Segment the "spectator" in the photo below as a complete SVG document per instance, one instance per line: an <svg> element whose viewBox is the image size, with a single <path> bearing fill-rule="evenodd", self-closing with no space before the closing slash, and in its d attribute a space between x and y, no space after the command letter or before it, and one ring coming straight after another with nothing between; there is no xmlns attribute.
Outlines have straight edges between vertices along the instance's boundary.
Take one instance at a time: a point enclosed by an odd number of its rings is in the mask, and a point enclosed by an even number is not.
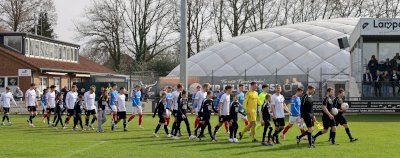
<svg viewBox="0 0 400 158"><path fill-rule="evenodd" d="M384 71L392 72L391 69L392 69L391 64L389 60L389 58L387 58L383 65L383 70L381 71L386 72Z"/></svg>
<svg viewBox="0 0 400 158"><path fill-rule="evenodd" d="M372 96L371 95L371 90L372 82L373 78L372 75L368 69L367 68L366 73L363 74L363 96L368 97Z"/></svg>
<svg viewBox="0 0 400 158"><path fill-rule="evenodd" d="M395 59L396 57L397 64L398 68L397 66L397 71L399 71L400 69L400 64L399 66L400 61L400 57L399 53L396 53Z"/></svg>
<svg viewBox="0 0 400 158"><path fill-rule="evenodd" d="M395 55L393 58L393 59L390 60L391 69L394 70L398 71L396 70L398 70L397 64L397 60Z"/></svg>
<svg viewBox="0 0 400 158"><path fill-rule="evenodd" d="M381 72L378 69L374 78L374 86L375 96L377 97L381 97L382 91L381 92L382 88L382 82L383 80Z"/></svg>
<svg viewBox="0 0 400 158"><path fill-rule="evenodd" d="M383 88L382 87L383 92L383 96L388 97L389 95L389 87L391 86L390 81L390 76L389 71L384 71L384 73L382 77L383 83L382 82Z"/></svg>
<svg viewBox="0 0 400 158"><path fill-rule="evenodd" d="M375 59L375 55L373 55L372 54L371 59L368 63L368 68L373 77L376 77L376 73L378 69L378 62L376 58Z"/></svg>
<svg viewBox="0 0 400 158"><path fill-rule="evenodd" d="M392 86L393 92L393 96L396 96L396 87L399 87L399 80L400 76L395 69L394 71L393 69L393 72L390 79ZM400 87L399 90L400 92Z"/></svg>
<svg viewBox="0 0 400 158"><path fill-rule="evenodd" d="M23 96L23 92L21 91L19 87L16 87L15 91L14 91L13 95L18 101L22 101Z"/></svg>

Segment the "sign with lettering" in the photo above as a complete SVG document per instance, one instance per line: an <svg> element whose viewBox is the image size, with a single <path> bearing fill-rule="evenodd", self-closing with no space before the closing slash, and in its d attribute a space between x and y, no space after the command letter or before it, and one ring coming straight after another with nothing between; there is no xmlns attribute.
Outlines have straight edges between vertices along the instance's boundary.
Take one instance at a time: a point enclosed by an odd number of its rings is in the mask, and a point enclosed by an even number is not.
<svg viewBox="0 0 400 158"><path fill-rule="evenodd" d="M400 19L398 18L368 18L364 19L360 19L360 25L358 25L359 29L361 29L361 35L400 35Z"/></svg>

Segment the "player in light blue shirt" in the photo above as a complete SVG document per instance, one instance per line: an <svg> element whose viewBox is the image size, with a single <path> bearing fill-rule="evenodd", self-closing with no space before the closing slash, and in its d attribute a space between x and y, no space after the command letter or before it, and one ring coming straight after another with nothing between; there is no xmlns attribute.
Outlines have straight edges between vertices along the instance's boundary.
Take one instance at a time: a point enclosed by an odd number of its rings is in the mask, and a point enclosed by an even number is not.
<svg viewBox="0 0 400 158"><path fill-rule="evenodd" d="M170 121L171 111L171 109L172 111L171 106L173 102L172 95L172 87L168 86L166 90L166 98L167 106L166 110L167 108L166 113L166 125L168 126Z"/></svg>
<svg viewBox="0 0 400 158"><path fill-rule="evenodd" d="M141 87L140 85L136 85L134 90L132 92L132 114L128 120L129 123L135 116L137 113L139 116L139 128L142 128L142 119L143 115L142 114L141 97Z"/></svg>
<svg viewBox="0 0 400 158"><path fill-rule="evenodd" d="M249 122L247 116L242 114L243 113L245 114L244 108L243 108L245 96L243 92L244 88L244 85L243 84L239 84L238 90L237 94L238 92L238 101L241 106L239 106L239 111L240 111L242 112L237 115L239 115L239 119L240 118L244 121L246 126L250 123Z"/></svg>
<svg viewBox="0 0 400 158"><path fill-rule="evenodd" d="M117 108L115 103L117 102L117 98L119 95L117 89L118 88L116 84L113 84L112 87L112 89L110 93L110 103L109 103L112 115L111 127L113 131L115 128L115 124L117 120L116 115L117 117Z"/></svg>
<svg viewBox="0 0 400 158"><path fill-rule="evenodd" d="M282 133L281 138L284 139L285 135L289 129L293 126L293 124L297 122L301 132L302 134L305 130L303 129L305 128L304 121L301 119L300 114L301 99L300 98L303 93L303 89L302 88L298 88L296 91L296 94L291 97L291 108L290 110L291 114L289 117L289 123L284 129Z"/></svg>

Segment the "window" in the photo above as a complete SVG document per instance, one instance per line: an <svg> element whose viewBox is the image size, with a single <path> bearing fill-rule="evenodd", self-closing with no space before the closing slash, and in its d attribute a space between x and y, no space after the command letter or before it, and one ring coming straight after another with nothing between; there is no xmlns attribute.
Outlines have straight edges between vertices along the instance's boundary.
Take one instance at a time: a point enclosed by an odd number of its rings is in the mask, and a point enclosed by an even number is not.
<svg viewBox="0 0 400 158"><path fill-rule="evenodd" d="M44 89L46 89L48 86L48 78L46 77L40 77L40 83L38 88L39 88L40 93L42 93Z"/></svg>
<svg viewBox="0 0 400 158"><path fill-rule="evenodd" d="M8 46L20 52L21 54L22 50L22 36L4 36L4 45Z"/></svg>
<svg viewBox="0 0 400 158"><path fill-rule="evenodd" d="M60 77L53 77L53 82L56 87L55 89L60 92L61 82L60 81Z"/></svg>
<svg viewBox="0 0 400 158"><path fill-rule="evenodd" d="M398 43L379 43L379 53L378 58L377 58L379 62L383 61L383 62L387 59L392 59L400 50L400 44Z"/></svg>
<svg viewBox="0 0 400 158"><path fill-rule="evenodd" d="M378 47L377 43L363 43L363 62L364 66L367 66L368 63L371 58L372 55L376 55L374 56L378 57Z"/></svg>
<svg viewBox="0 0 400 158"><path fill-rule="evenodd" d="M29 48L30 44L29 46L29 40L27 37L25 40L25 54L28 55L29 55L29 50L30 52Z"/></svg>

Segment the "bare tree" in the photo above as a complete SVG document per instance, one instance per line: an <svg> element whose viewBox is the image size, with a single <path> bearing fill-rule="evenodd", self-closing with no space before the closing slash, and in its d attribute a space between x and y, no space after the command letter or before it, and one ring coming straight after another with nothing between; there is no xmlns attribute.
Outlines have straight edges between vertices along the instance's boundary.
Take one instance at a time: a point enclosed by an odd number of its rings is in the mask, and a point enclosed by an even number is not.
<svg viewBox="0 0 400 158"><path fill-rule="evenodd" d="M217 36L217 40L218 42L222 42L224 40L223 36L223 32L225 28L225 26L223 20L225 6L224 4L224 0L218 0L214 1L213 0L212 7L212 12L211 12L213 16L213 26L214 32L215 32Z"/></svg>
<svg viewBox="0 0 400 158"><path fill-rule="evenodd" d="M121 9L119 5L121 2L121 0L93 0L91 7L86 9L85 17L87 21L82 22L76 25L76 30L79 32L81 40L87 40L86 49L90 55L98 59L102 59L105 57L110 57L113 61L114 64L113 67L115 71L120 71L120 65L121 55L123 52L123 48L121 45L124 41L124 24L122 21Z"/></svg>
<svg viewBox="0 0 400 158"><path fill-rule="evenodd" d="M134 56L138 67L142 67L156 56L171 48L178 41L172 36L170 36L174 33L171 22L173 16L173 3L169 0L139 0L133 1L125 1L120 4L123 14L123 21L126 27L127 32L126 37L124 44L130 54Z"/></svg>
<svg viewBox="0 0 400 158"><path fill-rule="evenodd" d="M209 10L209 7L211 3L211 0L193 0L188 3L190 7L188 7L191 13L188 13L192 16L188 19L188 28L189 34L191 34L194 38L194 42L196 45L195 49L195 53L197 53L201 50L202 34L210 23L212 19L212 16Z"/></svg>
<svg viewBox="0 0 400 158"><path fill-rule="evenodd" d="M49 21L55 26L56 20L55 7L52 0L0 0L0 22L12 31L17 32L26 32L34 26L35 20L35 16L42 12L46 12L49 17Z"/></svg>

